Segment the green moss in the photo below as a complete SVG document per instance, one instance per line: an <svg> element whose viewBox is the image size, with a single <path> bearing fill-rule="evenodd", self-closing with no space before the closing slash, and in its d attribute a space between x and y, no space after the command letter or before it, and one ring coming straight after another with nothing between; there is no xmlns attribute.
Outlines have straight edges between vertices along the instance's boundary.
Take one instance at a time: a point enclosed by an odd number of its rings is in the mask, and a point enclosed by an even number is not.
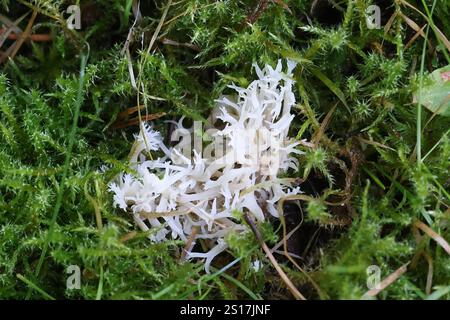
<svg viewBox="0 0 450 320"><path fill-rule="evenodd" d="M291 136L309 140L321 137L314 147L302 146L298 172L289 172L286 177L300 177L305 180L300 186L309 198L299 201L304 219L295 241L311 249L295 252L303 258L296 260L324 292L323 297L359 299L366 291L367 266L378 265L384 278L418 254L418 262L401 277L377 296L381 299L449 298L450 256L427 235L417 242L411 227L417 218L450 241L449 204L450 119L422 108L420 115L412 101L412 94L421 84L420 64L423 58L425 74L448 64L448 52L431 29L427 39L437 50L422 52L424 41L421 37L405 48L414 33L398 14L387 33L382 29L366 29L364 10L374 1L356 0L338 2L342 10L308 0L284 1L289 10L276 1L268 1L267 8L258 10L255 1L222 1L190 0L172 3L153 50L147 55L146 48L158 24L166 4L162 1L142 5L142 19L134 28L135 39L130 44L130 59L142 90L139 103L144 104L148 113L167 112L166 118L155 121L155 126L164 133L167 129L163 121L186 116L188 121L206 118L218 95L230 93L227 84L247 85L255 76L251 63L274 63L281 58L289 58L299 62L295 75L298 103ZM28 10L26 4L39 10L36 33L54 33L53 42L25 44L15 59L4 64L0 73L0 298L140 299L187 298L291 298L251 233L229 236L230 250L216 261L215 270L226 269L224 274L204 275L201 262L180 261L181 241L151 244L146 233L138 231L130 217L113 208L107 184L118 172L126 170L126 159L137 127L115 129L114 124L120 112L137 105L136 92L130 79L128 59L121 53L129 30L134 21L129 1L105 0L95 1L81 31L69 31L64 24L64 3L60 1L1 1L9 19L15 20ZM319 297L304 275L289 260L277 255L281 265L310 299ZM449 8L437 0L432 21L449 37ZM282 230L275 220L260 226L266 242L272 246L283 237ZM395 5L381 9L385 21L397 10L423 26L425 19L411 8ZM81 266L81 290L66 290L66 268L71 265ZM425 291L428 265L423 253L431 257L433 264L433 287L431 296ZM89 43L90 53L81 88L79 58L87 54L85 42ZM422 1L408 1L426 14ZM263 268L257 271L251 266L254 260L261 260ZM325 117L335 107L327 124L321 128ZM326 15L327 10L337 10L334 19ZM52 222L60 191L61 203ZM417 123L422 125L421 140L416 131ZM418 146L422 155L421 164L416 159ZM79 119L71 129L79 105ZM333 228L332 221L348 221ZM98 170L104 163L110 167L105 172ZM42 268L36 272L43 251ZM25 29L27 18L19 25ZM331 231L332 237L320 236Z"/></svg>

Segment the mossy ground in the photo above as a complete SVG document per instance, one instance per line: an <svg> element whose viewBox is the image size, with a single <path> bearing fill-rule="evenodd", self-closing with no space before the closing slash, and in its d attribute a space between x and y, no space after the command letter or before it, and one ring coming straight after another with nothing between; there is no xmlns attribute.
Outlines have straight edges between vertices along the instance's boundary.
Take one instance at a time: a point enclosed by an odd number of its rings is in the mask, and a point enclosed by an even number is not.
<svg viewBox="0 0 450 320"><path fill-rule="evenodd" d="M228 238L232 249L215 261L216 274L204 275L202 263L180 262L181 241L152 244L127 215L114 208L106 184L119 172L127 169L126 159L138 126L128 125L120 113L141 103L148 114L167 113L153 124L162 132L169 130L163 120L176 119L183 115L192 120L205 119L220 94L229 92L226 86L232 82L244 86L255 78L252 63L275 65L280 57L298 61L295 77L298 102L291 135L314 143L300 147L306 154L299 157L300 170L286 175L296 179L305 192L299 208L291 202L284 205L287 232L300 225L286 243L297 265L278 253L276 258L298 289L309 299L360 299L367 290L367 266L378 265L383 279L408 262L407 271L376 296L380 299L450 298L450 258L446 251L418 227L420 220L445 239L450 240L450 140L448 134L450 119L413 104L413 92L423 84L423 75L450 63L445 41L434 28L427 28L415 39L414 21L420 29L431 19L443 35L450 36L450 4L446 1L291 0L273 1L141 1L141 17L134 25L133 0L81 1L82 30L69 31L65 24L67 6L77 1L0 0L2 15L13 21L31 10L38 12L32 28L33 34L53 34L51 42L25 42L15 57L1 65L0 84L0 299L46 298L68 299L200 299L249 298L284 299L292 297L251 233ZM273 245L283 238L283 227L275 220L260 226L267 243ZM369 4L380 5L382 29L367 29L365 11ZM67 266L78 265L82 271L80 291L66 289ZM123 49L132 24L134 29L128 56ZM260 259L264 268L255 272L250 263ZM23 31L32 17L30 13L19 24ZM134 70L136 86L131 80L129 64ZM13 42L8 39L0 50L5 51ZM105 164L110 168L104 172L98 169ZM151 51L146 50L156 34Z"/></svg>

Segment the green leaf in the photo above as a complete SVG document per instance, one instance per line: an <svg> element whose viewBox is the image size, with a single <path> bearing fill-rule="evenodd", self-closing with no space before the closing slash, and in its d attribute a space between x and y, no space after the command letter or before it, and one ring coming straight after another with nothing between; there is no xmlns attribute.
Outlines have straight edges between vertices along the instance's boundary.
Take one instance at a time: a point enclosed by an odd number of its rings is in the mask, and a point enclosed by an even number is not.
<svg viewBox="0 0 450 320"><path fill-rule="evenodd" d="M424 85L420 90L420 88L413 94L414 103L420 103L434 113L445 116L450 116L450 65L436 70L424 78Z"/></svg>
<svg viewBox="0 0 450 320"><path fill-rule="evenodd" d="M426 300L437 300L446 295L450 293L450 286L439 286L434 289L436 289L433 293L428 296L427 296Z"/></svg>
<svg viewBox="0 0 450 320"><path fill-rule="evenodd" d="M339 99L342 102L349 112L351 112L346 101L345 95L339 87L335 85L333 81L331 80L317 68L310 68L311 73L315 76L327 86Z"/></svg>

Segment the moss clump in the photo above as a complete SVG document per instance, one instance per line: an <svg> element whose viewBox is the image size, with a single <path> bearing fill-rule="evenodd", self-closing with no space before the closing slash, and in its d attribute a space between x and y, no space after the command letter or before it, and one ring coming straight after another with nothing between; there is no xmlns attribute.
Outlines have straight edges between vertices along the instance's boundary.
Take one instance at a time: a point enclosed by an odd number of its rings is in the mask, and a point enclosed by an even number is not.
<svg viewBox="0 0 450 320"><path fill-rule="evenodd" d="M450 258L443 248L415 226L418 219L449 241L449 196L450 119L412 104L412 95L423 83L422 76L450 63L448 49L437 32L430 28L425 37L410 41L415 33L404 16L421 26L428 22L417 11L398 2L356 0L338 1L335 5L313 1L247 1L220 1L190 0L172 3L162 21L168 3L161 0L141 5L141 18L134 24L133 1L103 0L82 2L83 30L69 31L65 24L67 1L0 1L0 5L12 21L33 9L38 12L32 33L53 34L52 42L25 42L15 58L1 65L0 78L0 298L140 299L187 298L291 298L288 292L253 238L231 238L232 249L217 261L213 275L203 275L201 263L184 263L181 258L183 243L172 241L154 245L135 227L131 218L113 209L107 183L119 172L127 170L126 157L137 128L124 124L135 116L121 113L139 104L146 105L142 115L166 112L164 121L186 116L188 121L205 119L219 94L228 94L231 81L245 87L254 78L251 63L274 65L279 58L289 58L299 63L295 75L298 102L292 135L307 141L300 147L306 154L299 157L300 169L286 176L297 180L305 193L295 208L285 206L286 233L301 224L288 240L288 250L308 277L280 253L275 255L285 271L307 298L359 298L366 292L367 266L378 265L383 278L411 260L406 273L376 297L383 299L449 298ZM442 34L450 37L449 10L445 1L413 1L408 2L433 21ZM365 10L371 3L381 6L383 26L390 22L390 30L366 28ZM78 265L81 269L81 290L66 290L67 266ZM283 226L274 222L261 227L269 244L283 238ZM123 50L131 26L134 25L127 57ZM158 119L154 124L163 134L170 129ZM130 62L141 94L136 93L130 72ZM146 52L156 29L160 29L151 50ZM430 260L433 268L432 282L427 281ZM258 270L251 265L256 258L264 265ZM15 42L8 39L2 46L3 52ZM19 25L25 30L30 14ZM88 58L86 66L80 66L81 57Z"/></svg>

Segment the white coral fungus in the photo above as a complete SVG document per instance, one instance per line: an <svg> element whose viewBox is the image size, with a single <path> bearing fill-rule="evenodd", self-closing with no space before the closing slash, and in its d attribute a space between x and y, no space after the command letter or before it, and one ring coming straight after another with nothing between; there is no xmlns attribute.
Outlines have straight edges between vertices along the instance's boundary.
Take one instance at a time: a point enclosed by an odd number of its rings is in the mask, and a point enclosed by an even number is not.
<svg viewBox="0 0 450 320"><path fill-rule="evenodd" d="M296 143L287 138L290 124L294 117L290 109L295 103L292 74L295 64L287 60L287 72L282 72L282 64L280 60L275 69L268 65L262 70L254 64L258 78L246 88L230 85L237 93L234 97L226 96L216 101L217 105L208 120L207 127L213 141L202 151L198 143L192 150L190 146L190 134L196 134L194 128L187 129L182 126L182 119L176 124L178 131L184 133L183 140L177 146L169 148L163 143L161 135L146 124L141 124L141 132L136 138L130 157L131 165L138 175L123 174L114 182L110 183L110 189L114 194L114 204L124 210L132 213L137 224L145 231L152 229L153 233L149 236L152 241L158 242L168 239L194 240L186 255L187 259L198 258L205 259L205 270L209 272L210 263L214 257L228 248L225 238L230 232L245 232L248 228L233 218L232 210L247 211L258 221L264 221L266 215L278 216L276 205L280 198L301 192L298 188L291 188L287 181L276 177L289 168L296 168L297 161L290 155L301 152L295 149ZM191 252L197 239L209 239L210 250L206 253ZM153 160L148 157L150 151L162 151L164 157ZM189 160L192 151L194 160Z"/></svg>

